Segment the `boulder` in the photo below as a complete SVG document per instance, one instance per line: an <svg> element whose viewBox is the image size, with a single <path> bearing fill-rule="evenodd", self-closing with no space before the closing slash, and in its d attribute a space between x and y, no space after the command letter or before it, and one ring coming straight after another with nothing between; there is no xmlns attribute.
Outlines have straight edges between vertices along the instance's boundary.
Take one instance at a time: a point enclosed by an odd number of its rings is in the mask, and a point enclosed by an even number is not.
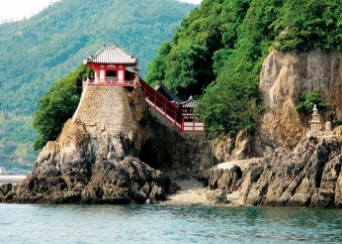
<svg viewBox="0 0 342 244"><path fill-rule="evenodd" d="M246 205L259 206L290 206L311 207L334 208L341 208L341 190L342 192L341 175L342 156L341 154L342 142L337 139L331 138L327 139L309 138L301 141L292 151L286 148L277 151L270 156L262 159L252 161L242 172L242 176L239 180L237 168L228 170L217 170L212 172L209 181L209 189L239 192L239 201Z"/></svg>
<svg viewBox="0 0 342 244"><path fill-rule="evenodd" d="M143 101L142 90L131 90L121 87L87 87L83 92L83 98L73 118L66 122L61 133L56 141L48 142L39 155L33 167L32 173L18 185L5 185L0 187L0 201L12 203L116 203L118 204L145 203L149 197L155 202L165 199L169 192L171 181L169 176L143 162L138 157L142 142L146 105ZM95 105L105 104L97 109ZM117 106L113 103L118 102Z"/></svg>
<svg viewBox="0 0 342 244"><path fill-rule="evenodd" d="M228 202L226 197L227 193L225 190L221 189L218 189L214 190L207 190L206 193L206 199L210 202L214 204L223 204Z"/></svg>

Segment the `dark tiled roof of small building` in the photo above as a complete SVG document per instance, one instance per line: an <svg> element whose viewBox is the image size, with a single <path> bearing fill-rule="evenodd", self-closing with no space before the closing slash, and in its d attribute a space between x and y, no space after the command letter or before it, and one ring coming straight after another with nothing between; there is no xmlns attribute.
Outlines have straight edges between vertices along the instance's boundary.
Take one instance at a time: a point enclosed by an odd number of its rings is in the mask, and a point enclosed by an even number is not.
<svg viewBox="0 0 342 244"><path fill-rule="evenodd" d="M189 99L185 101L180 103L179 106L179 108L193 108L197 107L197 105L193 99L191 95Z"/></svg>
<svg viewBox="0 0 342 244"><path fill-rule="evenodd" d="M154 89L155 90L163 96L168 100L171 102L174 101L178 103L179 104L184 101L181 99L170 91L170 89L169 91L161 81Z"/></svg>
<svg viewBox="0 0 342 244"><path fill-rule="evenodd" d="M94 55L89 56L85 61L85 65L87 63L109 64L129 64L134 65L137 63L137 59L132 57L133 56L128 55L121 50L121 49L116 46L114 47L104 47L102 48Z"/></svg>

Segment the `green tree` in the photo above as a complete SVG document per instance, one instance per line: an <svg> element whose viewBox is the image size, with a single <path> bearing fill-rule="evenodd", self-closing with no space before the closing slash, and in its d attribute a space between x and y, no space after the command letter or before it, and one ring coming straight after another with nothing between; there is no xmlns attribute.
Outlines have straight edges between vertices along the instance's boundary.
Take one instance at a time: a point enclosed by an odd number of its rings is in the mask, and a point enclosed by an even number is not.
<svg viewBox="0 0 342 244"><path fill-rule="evenodd" d="M210 58L207 48L199 45L193 44L183 44L178 46L172 50L168 57L168 63L169 65L165 75L166 83L173 92L180 97L184 99L191 95L198 95L202 94L202 90L211 82L212 76L212 71L208 70L207 63Z"/></svg>
<svg viewBox="0 0 342 244"><path fill-rule="evenodd" d="M295 108L298 110L309 112L309 113L313 111L312 110L315 104L316 104L318 109L322 109L323 110L327 109L330 105L330 104L325 102L321 97L319 92L320 91L316 89L311 92L309 92L305 93L300 96L300 101L297 107Z"/></svg>
<svg viewBox="0 0 342 244"><path fill-rule="evenodd" d="M147 67L157 52L160 45L166 40L170 39L175 31L175 25L179 24L182 18L187 16L194 5L177 1L161 0L146 0L142 1L130 0L118 0L114 1L102 0L91 1L77 0L69 1L65 0L55 3L31 18L11 23L0 24L0 152L0 166L6 163L23 162L23 159L18 157L17 151L13 154L4 153L2 145L9 142L15 145L24 144L31 147L33 142L38 135L36 131L32 129L32 112L37 110L36 104L38 99L43 96L54 82L75 69L83 59L99 50L104 43L108 46L119 45L127 54L132 54L139 59L139 65L142 69L141 76L147 75ZM30 155L25 163L32 163L38 154L32 150Z"/></svg>
<svg viewBox="0 0 342 244"><path fill-rule="evenodd" d="M68 76L57 81L42 98L39 99L37 103L39 110L34 113L33 126L38 132L39 136L34 143L34 149L37 150L41 149L48 141L55 140L60 133L65 122L70 118L71 118L77 107L79 102L82 90L82 81L84 77L88 76L90 70L88 66L80 65L77 70L69 74Z"/></svg>
<svg viewBox="0 0 342 244"><path fill-rule="evenodd" d="M279 33L276 38L276 48L283 51L303 51L315 49L332 50L336 49L341 50L342 48L341 42L342 38L342 27L341 16L342 10L341 6L342 2L334 0L286 0L279 13L279 18L274 22L273 26L276 32Z"/></svg>
<svg viewBox="0 0 342 244"><path fill-rule="evenodd" d="M190 93L195 93L200 96L198 112L205 121L208 135L214 137L222 133L228 133L234 135L238 130L246 128L253 134L256 119L263 110L259 91L259 76L263 62L271 50L275 49L289 52L299 52L317 49L329 51L342 50L342 2L338 0L219 0L214 1L203 0L200 8L193 10L188 18L184 19L171 40L171 50L163 60L166 68L164 81L166 85L183 98ZM315 94L311 94L308 100L315 98ZM310 101L310 110L312 106Z"/></svg>
<svg viewBox="0 0 342 244"><path fill-rule="evenodd" d="M171 49L171 47L170 42L164 42L159 49L157 56L155 57L149 66L149 72L147 76L145 78L146 82L150 83L151 86L156 86L159 82L164 81L167 67L166 66L166 59Z"/></svg>
<svg viewBox="0 0 342 244"><path fill-rule="evenodd" d="M159 81L163 81L165 85L181 98L186 99L191 95L201 95L203 91L215 78L212 66L213 61L212 58L214 52L223 46L221 41L224 30L224 17L222 17L222 0L205 0L201 3L201 7L193 10L188 18L183 19L180 26L170 41L170 49L167 53L163 52L164 46L161 47L159 53L149 68L149 72L147 76L147 81L152 85L156 85ZM161 76L153 75L152 72L161 73Z"/></svg>

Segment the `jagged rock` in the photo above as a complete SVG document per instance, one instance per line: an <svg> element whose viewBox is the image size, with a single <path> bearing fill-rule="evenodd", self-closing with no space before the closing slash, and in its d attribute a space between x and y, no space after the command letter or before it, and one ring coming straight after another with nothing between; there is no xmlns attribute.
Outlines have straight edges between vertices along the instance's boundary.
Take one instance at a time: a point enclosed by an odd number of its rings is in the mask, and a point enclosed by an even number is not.
<svg viewBox="0 0 342 244"><path fill-rule="evenodd" d="M254 160L242 173L241 179L238 178L233 169L229 170L217 170L212 173L209 179L209 188L233 191L239 191L239 201L246 205L261 206L299 206L308 207L341 208L342 175L341 171L342 159L341 151L342 145L341 141L334 139L325 139L309 138L302 141L292 150L285 148L274 153L269 157Z"/></svg>
<svg viewBox="0 0 342 244"><path fill-rule="evenodd" d="M10 193L12 189L12 184L5 184L1 186L0 187L0 200L5 201L6 198L4 198L10 194L7 193Z"/></svg>
<svg viewBox="0 0 342 244"><path fill-rule="evenodd" d="M150 195L149 199L150 201L150 203L157 203L159 199L160 200L166 200L166 196L165 192L162 187L155 185L153 185Z"/></svg>
<svg viewBox="0 0 342 244"><path fill-rule="evenodd" d="M309 128L310 114L301 113L294 108L298 105L300 96L305 93L318 89L323 100L330 103L333 111L320 111L322 122L328 120L334 120L340 117L340 111L342 107L342 99L340 93L340 88L342 84L342 67L339 63L342 57L342 52L326 52L318 50L300 53L284 53L273 50L264 61L260 75L260 87L263 103L267 108L259 122L257 128L260 138L258 150L263 151L266 155L270 155L276 147L288 147L293 148L301 139L305 138Z"/></svg>
<svg viewBox="0 0 342 244"><path fill-rule="evenodd" d="M143 138L144 114L147 105L143 102L142 91L138 89L130 91L122 87L88 87L84 90L83 99L73 119L66 122L60 135L55 142L48 142L39 155L38 159L34 164L32 172L27 178L17 185L6 185L1 187L0 198L3 202L20 203L118 203L122 204L135 203L145 203L148 197L155 202L166 199L171 182L170 177L158 170L154 169L137 158ZM101 104L105 100L105 106L98 109L96 118L89 120L93 113L88 104ZM117 106L119 110L115 111L115 104L109 104L113 99L113 93L116 102L122 102ZM96 123L105 122L104 126L97 126ZM103 110L110 107L110 114ZM124 113L121 118L119 113Z"/></svg>
<svg viewBox="0 0 342 244"><path fill-rule="evenodd" d="M227 192L225 190L221 189L217 189L215 190L207 190L206 193L206 199L210 202L216 204L222 204L227 203L227 196L226 198Z"/></svg>
<svg viewBox="0 0 342 244"><path fill-rule="evenodd" d="M251 135L248 132L247 134L247 129L239 131L239 132L236 137L235 142L235 148L233 152L232 151L233 160L238 160L255 157L256 153L254 151L253 139Z"/></svg>
<svg viewBox="0 0 342 244"><path fill-rule="evenodd" d="M335 188L335 192L334 203L335 207L342 208L342 173L340 173L336 182Z"/></svg>
<svg viewBox="0 0 342 244"><path fill-rule="evenodd" d="M220 140L214 148L214 152L215 158L218 163L225 162L233 160L233 151L235 146L234 142L235 142L233 139L228 136L221 136Z"/></svg>
<svg viewBox="0 0 342 244"><path fill-rule="evenodd" d="M169 190L170 194L173 194L180 190L181 190L181 188L177 183L173 182L170 184L170 189Z"/></svg>
<svg viewBox="0 0 342 244"><path fill-rule="evenodd" d="M242 172L240 168L238 166L234 165L234 167L230 169L222 170L224 169L216 169L211 171L211 174L208 181L208 186L210 190L220 189L224 189L231 192L236 190L240 184L241 183L240 179L242 178Z"/></svg>
<svg viewBox="0 0 342 244"><path fill-rule="evenodd" d="M149 112L151 119L145 128L145 135L143 140L142 149L140 152L139 157L144 161L148 162L152 167L160 169L166 172L170 172L175 177L186 173L187 174L196 175L199 171L209 167L212 165L212 142L207 140L204 133L182 133L170 122L156 112L150 109Z"/></svg>
<svg viewBox="0 0 342 244"><path fill-rule="evenodd" d="M13 188L12 192L8 193L5 198L5 202L54 203L117 203L121 204L136 203L145 203L148 197L152 198L155 202L161 200L165 200L165 194L168 193L171 181L169 177L158 170L156 170L136 158L125 154L125 152L130 145L124 135L114 136L105 133L101 133L100 139L96 137L86 137L91 141L83 140L75 140L75 137L69 137L70 141L65 140L63 149L56 150L59 144L53 143L49 143L43 150L34 166L33 171L25 180ZM69 120L65 127L70 133L70 127L82 128L80 122L73 124ZM95 157L89 154L89 148L91 152L95 151L94 148L99 148ZM75 144L82 141L84 144ZM57 162L53 159L62 159ZM61 139L65 135L62 132ZM86 147L88 150L82 150ZM95 159L95 163L91 161Z"/></svg>
<svg viewBox="0 0 342 244"><path fill-rule="evenodd" d="M224 138L214 149L219 162L235 160L234 155L237 151L246 152L246 144L256 156L261 155L265 157L250 164L248 168L243 170L241 182L233 187L231 183L236 181L236 175L229 173L217 172L210 176L209 183L210 187L216 189L239 190L239 201L247 205L288 206L304 206L329 208L333 207L342 208L341 143L340 128L335 129L334 133L338 136L333 139L311 138L306 137L309 128L310 114L297 111L296 107L302 94L318 89L323 100L331 104L331 111L320 111L321 116L320 121L335 121L341 117L342 99L339 92L342 84L342 67L339 63L342 57L342 52L325 52L318 50L301 53L284 53L273 50L264 61L260 75L260 88L263 104L267 108L257 122L255 137L248 141L246 137L241 139L242 131L237 138ZM254 157L242 152L240 159ZM219 181L225 183L219 185Z"/></svg>
<svg viewBox="0 0 342 244"><path fill-rule="evenodd" d="M335 193L335 186L337 191L339 189L338 185L337 180L341 171L341 167L342 157L341 155L337 155L330 161L326 164L322 173L322 179L321 177L320 187L316 189L312 197L311 201L310 206L315 207L323 207L325 208L334 207Z"/></svg>
<svg viewBox="0 0 342 244"><path fill-rule="evenodd" d="M219 163L236 160L240 160L247 159L261 155L260 151L256 151L255 140L245 129L238 132L238 133L234 139L227 136L222 136L220 142L215 146L214 153L217 162Z"/></svg>

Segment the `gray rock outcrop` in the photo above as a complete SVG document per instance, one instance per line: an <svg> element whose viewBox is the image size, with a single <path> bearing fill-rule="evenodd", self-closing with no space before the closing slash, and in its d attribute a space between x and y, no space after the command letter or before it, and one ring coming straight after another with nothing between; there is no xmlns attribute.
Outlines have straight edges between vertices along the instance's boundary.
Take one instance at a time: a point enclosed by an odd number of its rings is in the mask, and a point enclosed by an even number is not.
<svg viewBox="0 0 342 244"><path fill-rule="evenodd" d="M120 204L139 203L145 203L148 198L152 202L165 200L171 181L168 176L144 163L137 158L129 155L133 144L128 137L122 134L113 136L104 131L95 137L89 135L84 124L80 122L73 123L69 120L66 124L60 138L67 134L67 139L48 143L43 149L34 165L32 173L18 185L10 186L6 185L1 187L0 197L4 202L25 203L116 203Z"/></svg>
<svg viewBox="0 0 342 244"><path fill-rule="evenodd" d="M301 95L317 89L324 101L330 104L331 110L324 111L320 109L321 122L341 120L342 102L341 90L342 82L342 67L340 63L342 59L342 55L341 51L329 52L318 50L300 53L285 53L273 50L264 61L262 67L259 86L263 105L267 109L257 121L256 129L257 133L253 138L244 138L241 142L239 136L235 138L223 137L219 143L215 146L215 154L218 163L237 159L241 160L256 157L269 156L279 147L285 147L294 148L300 140L304 139L309 131L309 122L311 119L311 114L301 112L296 110ZM236 148L243 149L241 154Z"/></svg>
<svg viewBox="0 0 342 244"><path fill-rule="evenodd" d="M263 104L267 109L260 120L258 126L258 130L260 137L260 150L264 153L272 152L276 147L294 147L301 139L305 138L309 130L309 123L311 116L302 112L297 111L296 107L299 103L300 96L305 93L311 92L315 89L319 90L322 99L330 104L333 111L320 111L322 124L328 119L333 120L340 117L340 112L342 108L341 88L342 84L342 67L340 64L342 57L342 52L326 52L318 50L296 54L297 53L284 53L273 50L264 61L260 75L260 88ZM335 118L329 118L329 113L334 114Z"/></svg>
<svg viewBox="0 0 342 244"><path fill-rule="evenodd" d="M334 208L342 208L342 174L341 170L342 162L342 144L340 140L336 139L325 139L309 138L300 142L293 150L287 149L282 149L265 158L252 160L248 167L242 171L236 167L226 170L216 170L212 171L209 181L209 188L212 190L239 191L239 202L245 205L260 206L292 206L311 207Z"/></svg>
<svg viewBox="0 0 342 244"><path fill-rule="evenodd" d="M123 87L87 87L83 92L81 101L73 119L66 122L62 131L57 140L48 142L39 155L37 160L34 164L32 172L27 178L17 185L5 185L0 187L0 201L12 203L118 203L122 204L137 203L154 202L165 200L171 181L168 176L138 159L139 152L142 146L146 121L145 113L146 105L140 89L127 89Z"/></svg>

